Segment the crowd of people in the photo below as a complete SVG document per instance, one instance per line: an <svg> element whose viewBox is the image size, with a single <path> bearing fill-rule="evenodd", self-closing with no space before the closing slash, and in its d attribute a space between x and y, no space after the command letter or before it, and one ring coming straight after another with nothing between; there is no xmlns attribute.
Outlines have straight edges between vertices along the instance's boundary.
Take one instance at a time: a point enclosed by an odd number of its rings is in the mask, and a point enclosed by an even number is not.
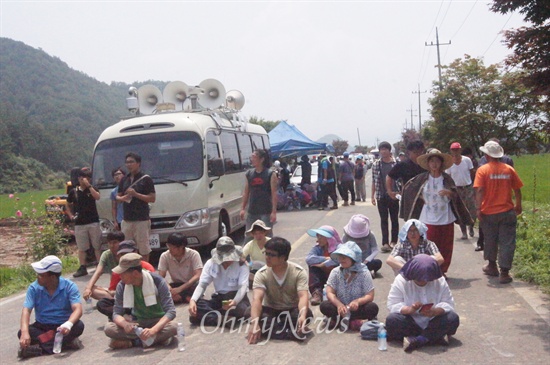
<svg viewBox="0 0 550 365"><path fill-rule="evenodd" d="M417 140L408 146L408 158L397 163L391 156L391 145L385 141L379 145L380 158L373 166L371 200L380 213L382 242L379 248L368 217L361 214L354 214L342 229L342 239L336 227L326 225L306 231L317 240L306 258L307 269L290 261L291 242L272 233L276 217L278 175L272 170L266 150L256 150L251 157L253 168L246 174L241 218L246 221L246 234L250 239L243 248L226 236L219 238L209 260L203 264L197 251L187 247L187 238L178 232L170 235L157 270L148 263L150 247L144 240L150 230L147 203L155 200L155 189L151 179L140 170L141 157L133 152L126 155L127 176L119 168L112 173L119 183L113 196L113 218L122 228L107 235L108 249L102 253L96 250L98 265L82 294L85 300L95 298L98 310L106 316L105 334L112 349L154 345L168 346L176 334L175 303L187 303L191 325L216 326L225 321L250 321L247 342L256 345L262 338L301 340L307 339L313 317L311 306L319 305L327 327L350 331L359 330L365 323L377 319L379 308L375 301L375 279L384 262L376 257L381 252L389 253L385 261L396 273L387 298L388 315L386 324L389 340L402 341L404 350L409 352L429 344L447 344L448 338L456 333L460 321L446 277L453 253L454 224L460 225L463 236L473 236L474 221L478 220L485 240L480 242L487 263L481 270L488 276L498 276L501 284L509 283L514 252L516 215L521 213L521 181L512 167L502 162L504 151L497 141L489 141L480 148L486 160L474 174L472 159L459 154L460 143L451 144L452 156L431 148L425 152L423 144ZM81 293L73 282L61 276L62 263L56 256L48 256L31 264L38 278L28 288L21 316L19 356L23 358L53 353L56 332L63 334L63 349L80 348L78 337L83 333ZM95 248L97 211L92 204L100 195L90 184L90 170L81 169L77 186L70 198L71 212L80 229L76 236L79 255L91 245ZM319 160L320 209L331 198L336 209L335 180L343 181L343 206L365 199L364 193L353 193L353 183L366 177L356 175L347 155L337 172L328 157ZM111 275L108 288L95 285L103 272ZM208 300L203 297L210 283L215 290ZM83 261L75 277L87 275ZM406 221L399 230L397 212ZM29 323L33 309L36 321ZM119 221L119 208L123 218Z"/></svg>

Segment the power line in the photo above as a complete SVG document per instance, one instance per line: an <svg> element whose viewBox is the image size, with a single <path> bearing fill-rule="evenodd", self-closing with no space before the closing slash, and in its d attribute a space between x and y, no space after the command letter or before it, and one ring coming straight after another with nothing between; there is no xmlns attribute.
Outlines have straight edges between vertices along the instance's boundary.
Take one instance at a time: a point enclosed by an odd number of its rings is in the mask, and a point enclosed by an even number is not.
<svg viewBox="0 0 550 365"><path fill-rule="evenodd" d="M482 55L482 57L484 57L486 53L487 53L499 36L502 31L506 26L511 19L514 14L515 13L511 13L510 16L501 29L497 34L489 46Z"/></svg>

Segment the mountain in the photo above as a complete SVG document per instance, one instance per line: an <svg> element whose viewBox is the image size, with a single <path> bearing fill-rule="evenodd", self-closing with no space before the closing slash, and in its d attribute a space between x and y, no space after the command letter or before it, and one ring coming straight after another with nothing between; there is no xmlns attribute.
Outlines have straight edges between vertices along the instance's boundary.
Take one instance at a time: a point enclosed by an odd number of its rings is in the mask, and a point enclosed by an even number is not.
<svg viewBox="0 0 550 365"><path fill-rule="evenodd" d="M335 140L339 140L343 139L338 136L333 134L329 134L327 135L326 135L317 140L316 142L322 143L326 143L332 145L332 142Z"/></svg>

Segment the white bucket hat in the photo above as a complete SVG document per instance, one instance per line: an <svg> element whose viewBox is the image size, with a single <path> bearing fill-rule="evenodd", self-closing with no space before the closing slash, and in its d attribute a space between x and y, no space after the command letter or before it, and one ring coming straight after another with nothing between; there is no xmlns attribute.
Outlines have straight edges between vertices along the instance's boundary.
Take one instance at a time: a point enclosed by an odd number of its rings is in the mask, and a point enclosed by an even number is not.
<svg viewBox="0 0 550 365"><path fill-rule="evenodd" d="M216 248L211 251L211 257L215 264L219 264L230 261L240 261L242 254L242 249L240 246L236 246L233 240L229 237L223 236L217 241Z"/></svg>
<svg viewBox="0 0 550 365"><path fill-rule="evenodd" d="M504 151L503 149L498 142L492 141L487 141L484 146L480 147L480 151L494 158L500 158L504 155Z"/></svg>

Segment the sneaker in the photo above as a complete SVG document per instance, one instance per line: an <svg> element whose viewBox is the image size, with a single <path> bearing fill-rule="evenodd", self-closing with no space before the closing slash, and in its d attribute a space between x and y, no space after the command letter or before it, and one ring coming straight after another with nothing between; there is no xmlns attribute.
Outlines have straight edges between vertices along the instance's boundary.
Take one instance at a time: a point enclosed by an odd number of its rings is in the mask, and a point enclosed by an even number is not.
<svg viewBox="0 0 550 365"><path fill-rule="evenodd" d="M112 349L127 349L133 347L133 345L132 341L128 340L125 340L111 339L109 346Z"/></svg>
<svg viewBox="0 0 550 365"><path fill-rule="evenodd" d="M349 206L349 203L346 201L345 200L342 206Z"/></svg>
<svg viewBox="0 0 550 365"><path fill-rule="evenodd" d="M449 346L449 341L448 343L447 335L435 340L430 342L433 343L435 345L445 346Z"/></svg>
<svg viewBox="0 0 550 365"><path fill-rule="evenodd" d="M469 228L469 233L470 237L474 237L475 233L474 232L474 228L475 227L471 226Z"/></svg>
<svg viewBox="0 0 550 365"><path fill-rule="evenodd" d="M351 201L350 205L354 206L355 205L355 201Z"/></svg>
<svg viewBox="0 0 550 365"><path fill-rule="evenodd" d="M476 252L481 251L485 250L484 249L484 244L480 243L482 244L478 243L475 249Z"/></svg>
<svg viewBox="0 0 550 365"><path fill-rule="evenodd" d="M499 279L499 283L502 284L507 284L513 281L512 277L509 275L509 271L507 270L502 269L500 273Z"/></svg>
<svg viewBox="0 0 550 365"><path fill-rule="evenodd" d="M322 211L326 208L322 206L318 207L319 212L320 211Z"/></svg>
<svg viewBox="0 0 550 365"><path fill-rule="evenodd" d="M80 345L82 345L81 341L77 338L76 338L72 341L67 343L63 343L63 349L66 350L79 350L82 346Z"/></svg>
<svg viewBox="0 0 550 365"><path fill-rule="evenodd" d="M467 240L468 238L468 236L466 232L463 232L461 238L461 240Z"/></svg>
<svg viewBox="0 0 550 365"><path fill-rule="evenodd" d="M383 245L381 249L381 252L384 253L388 253L392 251L392 250L388 243L384 244Z"/></svg>
<svg viewBox="0 0 550 365"><path fill-rule="evenodd" d="M83 265L81 265L77 271L73 274L74 279L75 278L88 275L88 273L86 267Z"/></svg>
<svg viewBox="0 0 550 365"><path fill-rule="evenodd" d="M483 273L489 276L499 276L499 271L496 265L497 264L493 264L489 263L489 264L484 265L482 269Z"/></svg>
<svg viewBox="0 0 550 365"><path fill-rule="evenodd" d="M320 305L320 304L322 301L322 295L320 291L319 290L315 290L312 294L311 300L311 305L314 306Z"/></svg>
<svg viewBox="0 0 550 365"><path fill-rule="evenodd" d="M338 206L336 205L334 205L329 208L332 210L338 209Z"/></svg>
<svg viewBox="0 0 550 365"><path fill-rule="evenodd" d="M18 353L18 358L24 359L34 357L40 356L44 353L43 352L39 345L31 345L24 348L19 348Z"/></svg>
<svg viewBox="0 0 550 365"><path fill-rule="evenodd" d="M411 337L404 337L403 342L403 350L406 352L410 352L423 346L422 345L419 340L415 337L409 336Z"/></svg>

